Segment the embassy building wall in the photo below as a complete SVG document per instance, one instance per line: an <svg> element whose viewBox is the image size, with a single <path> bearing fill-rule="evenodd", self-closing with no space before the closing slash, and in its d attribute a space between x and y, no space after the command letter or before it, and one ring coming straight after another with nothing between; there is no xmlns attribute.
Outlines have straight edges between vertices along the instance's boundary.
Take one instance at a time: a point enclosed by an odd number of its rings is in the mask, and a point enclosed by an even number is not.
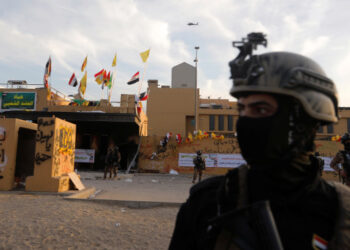
<svg viewBox="0 0 350 250"><path fill-rule="evenodd" d="M181 134L182 137L187 137L188 133L192 133L195 129L195 124L194 120L195 112L194 106L195 100L195 90L192 88L179 88L181 87L171 88L168 86L159 86L157 80L149 80L149 94L147 106L148 128L148 136L165 136L169 131L173 134ZM197 88L197 110L198 128L209 133L213 132L219 135L223 135L226 137L234 137L236 132L236 123L238 116L237 103L224 99L199 99L200 90ZM332 136L338 135L342 135L346 132L350 132L350 107L339 107L339 114L340 118L338 123L320 127L317 133L317 139L321 139L330 140Z"/></svg>
<svg viewBox="0 0 350 250"><path fill-rule="evenodd" d="M149 93L147 105L148 129L148 136L163 136L167 133L170 132L174 134L180 134L184 137L195 130L195 89L191 88L171 88L168 86L158 86L158 80L151 80L148 82L149 86ZM212 132L225 135L226 137L230 137L234 136L235 130L235 121L237 120L238 114L236 107L236 103L225 99L199 99L199 89L197 89L197 112L198 128L208 132Z"/></svg>

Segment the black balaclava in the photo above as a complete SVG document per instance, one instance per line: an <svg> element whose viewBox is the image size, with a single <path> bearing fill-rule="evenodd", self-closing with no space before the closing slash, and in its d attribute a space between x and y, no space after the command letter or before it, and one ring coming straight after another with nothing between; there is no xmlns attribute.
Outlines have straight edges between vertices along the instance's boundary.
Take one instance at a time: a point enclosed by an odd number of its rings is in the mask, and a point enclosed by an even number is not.
<svg viewBox="0 0 350 250"><path fill-rule="evenodd" d="M289 97L274 95L278 103L278 111L273 115L268 117L262 118L239 117L237 124L237 128L238 140L243 156L250 166L281 163L293 160L313 150L313 142L317 127L317 123L306 115L299 103Z"/></svg>
<svg viewBox="0 0 350 250"><path fill-rule="evenodd" d="M250 175L252 180L264 180L274 186L282 190L286 189L291 190L300 184L306 181L309 176L311 168L307 167L311 165L310 154L314 147L313 141L318 127L317 122L309 117L304 111L300 104L290 97L285 96L273 95L276 99L278 103L278 109L276 113L269 117L261 118L239 117L237 124L237 136L242 155L250 167ZM255 192L258 196L260 192Z"/></svg>

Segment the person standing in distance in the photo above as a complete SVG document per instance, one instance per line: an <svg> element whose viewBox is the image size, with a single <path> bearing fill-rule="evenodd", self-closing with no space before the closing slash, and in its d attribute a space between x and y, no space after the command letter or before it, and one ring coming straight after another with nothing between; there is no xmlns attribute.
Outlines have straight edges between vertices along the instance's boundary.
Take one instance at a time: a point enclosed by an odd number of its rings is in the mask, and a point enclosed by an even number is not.
<svg viewBox="0 0 350 250"><path fill-rule="evenodd" d="M331 167L340 175L345 185L350 186L350 137L349 133L345 133L341 138L341 142L344 146L344 150L339 151L336 155L332 160L330 164ZM338 168L338 164L342 164L342 169Z"/></svg>
<svg viewBox="0 0 350 250"><path fill-rule="evenodd" d="M198 149L196 157L193 158L194 170L192 183L195 183L198 175L198 182L200 182L202 177L203 169L204 171L206 167L205 163L205 159L202 156L202 152L199 150Z"/></svg>
<svg viewBox="0 0 350 250"><path fill-rule="evenodd" d="M335 85L326 75L319 65L311 59L298 54L286 52L273 52L255 55L251 52L259 45L268 45L263 33L249 33L248 37L232 44L241 51L230 64L233 87L230 92L238 101L239 118L236 125L238 142L243 156L248 163L230 171L226 175L209 178L195 185L191 188L189 197L179 210L169 249L328 249L350 249L350 190L340 183L329 184L321 178L313 153L315 136L319 126L330 124L338 121L338 97ZM265 219L261 219L259 211L264 211Z"/></svg>

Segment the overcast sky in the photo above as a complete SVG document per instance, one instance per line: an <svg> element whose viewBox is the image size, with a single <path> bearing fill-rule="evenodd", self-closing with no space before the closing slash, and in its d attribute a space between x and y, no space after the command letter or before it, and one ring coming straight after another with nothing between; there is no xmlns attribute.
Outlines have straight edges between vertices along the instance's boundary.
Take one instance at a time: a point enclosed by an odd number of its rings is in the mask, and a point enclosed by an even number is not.
<svg viewBox="0 0 350 250"><path fill-rule="evenodd" d="M115 51L118 59L116 85L111 99L120 100L120 93L137 94L137 85L127 86L126 82L139 70L141 75L145 67L140 58L139 53L150 48L151 52L147 63L142 90L146 89L147 79L158 79L161 85L171 85L171 69L174 65L184 62L192 64L195 56L194 46L199 45L198 82L202 98L217 97L233 99L228 94L232 84L229 78L228 62L234 58L237 52L232 46L232 41L239 40L249 32L258 31L266 33L269 43L269 47L258 52L284 50L303 54L312 58L322 66L330 78L334 80L338 88L341 106L350 106L350 33L348 29L350 4L349 0L290 0L286 1L274 0L165 0L62 0L58 1L40 0L0 0L0 83L5 83L9 80L26 80L30 83L42 84L44 68L49 55L52 59L52 71L51 82L53 87L67 94L75 94L78 89L67 85L71 74L75 71L79 81L82 76L80 68L85 56L88 55L87 71L88 75L87 98L100 99L102 94L92 75L103 68L110 69ZM199 22L199 26L188 26L187 22Z"/></svg>

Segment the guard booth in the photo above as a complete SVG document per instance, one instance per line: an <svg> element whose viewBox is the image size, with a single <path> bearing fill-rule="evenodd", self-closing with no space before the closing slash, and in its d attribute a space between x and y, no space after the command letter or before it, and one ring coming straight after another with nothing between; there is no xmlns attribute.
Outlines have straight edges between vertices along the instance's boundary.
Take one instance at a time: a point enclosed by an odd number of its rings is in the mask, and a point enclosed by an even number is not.
<svg viewBox="0 0 350 250"><path fill-rule="evenodd" d="M38 118L37 125L36 141L34 165L34 171L33 176L26 177L26 191L37 191L60 192L68 191L70 186L69 184L69 180L76 176L74 170L74 158L76 130L76 125L58 118L52 117L48 117L44 118Z"/></svg>
<svg viewBox="0 0 350 250"><path fill-rule="evenodd" d="M35 141L37 126L37 124L18 119L8 118L0 118L0 190L11 190L18 187L24 183L27 176L33 175L34 165Z"/></svg>

